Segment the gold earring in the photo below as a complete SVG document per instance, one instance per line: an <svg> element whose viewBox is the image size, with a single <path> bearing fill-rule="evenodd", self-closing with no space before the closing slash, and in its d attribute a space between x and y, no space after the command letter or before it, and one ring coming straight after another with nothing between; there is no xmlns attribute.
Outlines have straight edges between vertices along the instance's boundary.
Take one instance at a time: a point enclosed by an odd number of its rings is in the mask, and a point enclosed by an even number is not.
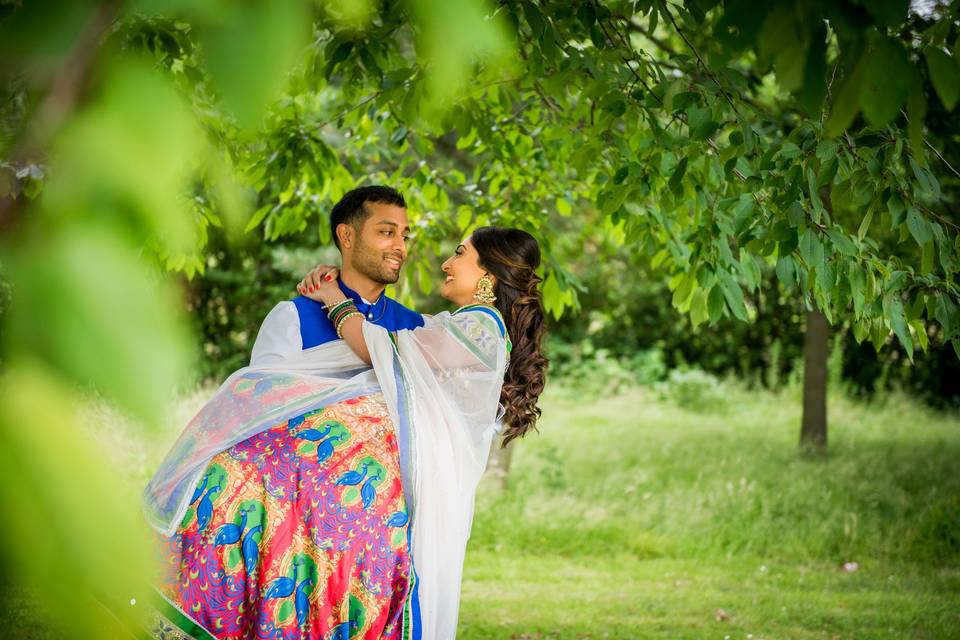
<svg viewBox="0 0 960 640"><path fill-rule="evenodd" d="M496 299L493 289L493 282L486 274L478 280L476 290L473 297L479 304L492 304Z"/></svg>

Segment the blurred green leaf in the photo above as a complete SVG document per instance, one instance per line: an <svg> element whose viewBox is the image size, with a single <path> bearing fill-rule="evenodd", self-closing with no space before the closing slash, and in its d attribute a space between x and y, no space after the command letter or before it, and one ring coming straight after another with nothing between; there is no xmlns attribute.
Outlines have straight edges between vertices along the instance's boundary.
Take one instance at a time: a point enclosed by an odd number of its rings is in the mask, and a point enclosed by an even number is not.
<svg viewBox="0 0 960 640"><path fill-rule="evenodd" d="M103 225L71 226L49 234L42 242L19 245L5 258L15 289L5 348L14 357L22 353L33 354L70 379L81 384L90 384L151 425L162 421L170 392L182 378L188 362L187 335L181 320L181 303L168 285L151 276L143 262L115 231Z"/></svg>
<svg viewBox="0 0 960 640"><path fill-rule="evenodd" d="M411 9L418 25L417 38L417 54L427 66L428 102L422 105L424 115L434 118L439 116L475 75L473 66L482 61L492 73L504 65L511 39L501 15L494 13L493 7L484 0L464 0L457 2L442 0L411 0Z"/></svg>
<svg viewBox="0 0 960 640"><path fill-rule="evenodd" d="M921 247L926 244L932 242L933 236L929 221L914 207L910 207L907 212L906 224L912 236Z"/></svg>
<svg viewBox="0 0 960 640"><path fill-rule="evenodd" d="M875 38L873 49L866 56L864 64L863 86L860 95L860 105L866 118L873 124L878 126L886 124L897 116L901 107L906 100L909 88L915 80L916 70L909 60L902 46L891 38L883 36Z"/></svg>
<svg viewBox="0 0 960 640"><path fill-rule="evenodd" d="M192 172L198 168L208 153L208 147L201 129L184 101L167 82L143 62L134 60L117 63L110 70L102 92L90 106L76 116L57 139L52 174L43 194L43 212L47 224L54 226L67 221L102 222L109 219L118 227L147 230L138 240L148 237L162 240L164 247L172 253L197 250L193 212L186 194Z"/></svg>
<svg viewBox="0 0 960 640"><path fill-rule="evenodd" d="M271 103L276 100L286 80L286 75L296 60L297 55L308 42L310 35L310 17L307 3L300 0L246 0L226 3L214 17L198 26L198 35L209 69L226 105L235 114L241 126L249 130L258 128L262 117Z"/></svg>
<svg viewBox="0 0 960 640"><path fill-rule="evenodd" d="M729 307L735 316L740 320L745 322L749 320L744 302L743 292L730 273L722 269L718 274L718 281L724 297Z"/></svg>
<svg viewBox="0 0 960 640"><path fill-rule="evenodd" d="M139 489L116 471L98 443L80 425L77 416L85 401L75 394L71 385L57 381L58 375L32 360L17 358L0 381L0 463L8 474L0 489L0 505L10 515L0 533L4 562L45 594L40 604L60 627L57 637L84 638L121 636L114 616L136 613L129 611L109 612L93 601L94 594L128 603L132 597L145 601L153 571L149 550L151 541L140 513Z"/></svg>
<svg viewBox="0 0 960 640"><path fill-rule="evenodd" d="M932 83L939 97L947 111L952 111L960 97L960 66L955 59L938 47L928 47L924 52L928 69Z"/></svg>

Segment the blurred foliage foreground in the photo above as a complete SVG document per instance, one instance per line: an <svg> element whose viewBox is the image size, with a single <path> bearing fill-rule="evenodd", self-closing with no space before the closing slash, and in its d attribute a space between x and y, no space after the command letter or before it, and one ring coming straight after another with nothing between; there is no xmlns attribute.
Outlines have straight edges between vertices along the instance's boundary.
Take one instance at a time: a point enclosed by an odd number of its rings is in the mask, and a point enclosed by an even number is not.
<svg viewBox="0 0 960 640"><path fill-rule="evenodd" d="M172 389L184 384L192 359L185 305L168 271L196 278L219 264L267 250L263 242L326 243L328 206L358 181L388 182L406 192L418 237L398 297L410 303L431 293L438 257L476 224L521 225L541 239L545 253L543 297L552 316L604 308L595 291L636 271L631 260L646 260L694 331L729 319L756 320L764 277L803 311L817 309L856 340L880 348L895 339L908 363L922 350L960 347L957 120L953 114L960 96L958 3L856 0L795 2L621 0L608 2L429 0L369 2L128 0L0 1L0 305L2 507L9 516L0 534L6 568L37 583L42 603L66 621L75 637L103 636L106 615L83 601L90 591L135 592L147 572L146 537L136 509L138 486L109 464L103 447L77 423L75 408L90 404L91 387L132 415L147 438L174 423L167 411ZM207 356L234 364L250 330L227 331L235 310L197 295L188 302L208 333L226 334L235 346ZM610 264L624 246L627 270L585 282L590 265ZM264 286L248 318L282 291Z"/></svg>

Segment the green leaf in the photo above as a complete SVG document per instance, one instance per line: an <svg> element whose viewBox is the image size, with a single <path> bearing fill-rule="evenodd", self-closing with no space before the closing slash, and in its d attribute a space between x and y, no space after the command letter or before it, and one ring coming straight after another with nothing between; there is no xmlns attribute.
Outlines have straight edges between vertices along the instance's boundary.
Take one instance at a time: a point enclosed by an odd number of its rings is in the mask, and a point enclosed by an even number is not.
<svg viewBox="0 0 960 640"><path fill-rule="evenodd" d="M265 205L259 209L252 215L245 228L243 233L248 233L255 229L263 220L272 209L274 205L271 203L266 205Z"/></svg>
<svg viewBox="0 0 960 640"><path fill-rule="evenodd" d="M880 25L890 28L895 28L903 24L907 17L910 3L909 0L867 0L863 3L868 11Z"/></svg>
<svg viewBox="0 0 960 640"><path fill-rule="evenodd" d="M705 140L714 134L720 127L719 123L709 120L702 123L696 128L691 130L691 138L694 140Z"/></svg>
<svg viewBox="0 0 960 640"><path fill-rule="evenodd" d="M743 135L744 145L744 149L748 155L754 152L755 146L755 137L751 126L738 112L737 117Z"/></svg>
<svg viewBox="0 0 960 640"><path fill-rule="evenodd" d="M787 219L792 227L798 227L806 218L803 206L800 202L793 202L787 211Z"/></svg>
<svg viewBox="0 0 960 640"><path fill-rule="evenodd" d="M905 211L905 205L901 197L898 193L894 192L887 201L888 210L891 217L891 230L895 230L901 223L903 219L903 215Z"/></svg>
<svg viewBox="0 0 960 640"><path fill-rule="evenodd" d="M568 216L572 213L572 209L570 204L567 200L559 197L556 201L556 208L558 213L563 216Z"/></svg>
<svg viewBox="0 0 960 640"><path fill-rule="evenodd" d="M245 3L229 3L221 5L215 24L204 25L197 30L210 73L225 102L235 113L242 126L249 128L256 127L267 108L278 96L285 76L295 63L297 55L309 40L311 23L306 4L297 0L253 0Z"/></svg>
<svg viewBox="0 0 960 640"><path fill-rule="evenodd" d="M882 36L875 39L873 50L866 53L862 92L860 93L859 102L864 114L868 121L877 126L881 126L896 118L906 99L909 88L916 79L917 71L910 62L901 44L893 38Z"/></svg>
<svg viewBox="0 0 960 640"><path fill-rule="evenodd" d="M927 47L924 52L931 81L936 92L947 111L952 111L960 98L960 65L948 54L938 47Z"/></svg>
<svg viewBox="0 0 960 640"><path fill-rule="evenodd" d="M925 324L921 319L916 319L909 322L909 326L913 328L922 352L927 352L929 342L929 338Z"/></svg>
<svg viewBox="0 0 960 640"><path fill-rule="evenodd" d="M719 284L728 306L736 317L744 322L748 321L748 316L741 287L737 284L733 276L723 268L718 272Z"/></svg>
<svg viewBox="0 0 960 640"><path fill-rule="evenodd" d="M538 40L542 38L545 28L546 23L544 18L538 7L532 2L522 2L523 11L534 38Z"/></svg>
<svg viewBox="0 0 960 640"><path fill-rule="evenodd" d="M780 282L784 285L785 289L789 291L793 289L796 285L795 272L795 264L793 258L788 255L779 259L775 268L776 273Z"/></svg>
<svg viewBox="0 0 960 640"><path fill-rule="evenodd" d="M724 302L724 295L719 286L715 285L709 291L707 302L708 313L711 324L716 322L723 316Z"/></svg>
<svg viewBox="0 0 960 640"><path fill-rule="evenodd" d="M354 42L350 40L344 41L337 43L335 39L328 45L327 50L333 49L332 50L328 57L328 68L331 68L347 59L354 47Z"/></svg>
<svg viewBox="0 0 960 640"><path fill-rule="evenodd" d="M121 228L106 229L90 224L48 233L43 246L23 245L10 261L11 280L17 285L16 304L11 307L7 337L16 348L37 355L67 378L83 385L93 385L104 396L153 426L160 422L168 403L168 393L181 379L188 366L188 336L179 311L183 306L170 286L158 283L138 254L138 249L125 243Z"/></svg>
<svg viewBox="0 0 960 640"><path fill-rule="evenodd" d="M909 161L917 180L921 195L931 199L938 199L941 193L939 182L930 170L922 166L911 156Z"/></svg>
<svg viewBox="0 0 960 640"><path fill-rule="evenodd" d="M868 210L862 221L858 228L857 236L861 241L866 235L869 229L874 214L874 210L872 205Z"/></svg>
<svg viewBox="0 0 960 640"><path fill-rule="evenodd" d="M825 126L827 134L832 137L836 137L845 131L853 121L859 109L859 100L864 73L865 62L861 59L848 73L830 106L830 114L826 121Z"/></svg>
<svg viewBox="0 0 960 640"><path fill-rule="evenodd" d="M821 291L826 295L830 293L834 287L836 279L836 274L834 269L829 263L825 263L816 269L816 275L817 283Z"/></svg>
<svg viewBox="0 0 960 640"><path fill-rule="evenodd" d="M707 293L702 287L698 287L694 292L691 299L690 310L691 325L695 328L697 327L708 319L707 302Z"/></svg>
<svg viewBox="0 0 960 640"><path fill-rule="evenodd" d="M544 304L544 308L557 319L561 317L565 306L572 303L572 291L568 290L561 290L558 279L552 274L547 276L542 286L542 292Z"/></svg>
<svg viewBox="0 0 960 640"><path fill-rule="evenodd" d="M818 160L823 163L832 158L835 158L840 145L838 141L830 139L824 139L818 143L815 153Z"/></svg>
<svg viewBox="0 0 960 640"><path fill-rule="evenodd" d="M504 65L508 51L508 27L502 14L490 11L486 3L481 0L461 0L455 3L444 0L413 0L403 6L411 11L416 27L415 34L417 58L423 60L426 90L421 99L417 101L420 116L436 122L455 98L467 89L476 78L473 71L477 63L482 61L488 73L494 73ZM523 7L528 20L539 12L532 3L526 2ZM552 42L552 29L550 36L544 38L544 42ZM546 24L536 26L542 34Z"/></svg>
<svg viewBox="0 0 960 640"><path fill-rule="evenodd" d="M748 287L751 291L755 291L760 284L761 278L761 272L752 254L741 246L739 257L741 272L747 282Z"/></svg>
<svg viewBox="0 0 960 640"><path fill-rule="evenodd" d="M803 81L797 93L798 100L802 107L813 117L818 117L822 110L827 86L826 68L827 38L827 30L826 25L822 20L812 32L805 65Z"/></svg>
<svg viewBox="0 0 960 640"><path fill-rule="evenodd" d="M922 246L932 241L933 237L933 233L928 220L922 215L918 209L911 207L907 212L906 224L911 234L919 245Z"/></svg>
<svg viewBox="0 0 960 640"><path fill-rule="evenodd" d="M908 97L907 111L909 120L908 127L908 135L910 146L914 153L913 155L920 158L922 163L925 164L924 146L923 137L924 120L927 113L927 99L926 94L920 82L914 84Z"/></svg>
<svg viewBox="0 0 960 640"><path fill-rule="evenodd" d="M909 359L913 361L913 342L906 324L906 319L899 291L895 291L885 297L886 307L886 311L893 331L907 352Z"/></svg>
<svg viewBox="0 0 960 640"><path fill-rule="evenodd" d="M936 247L933 242L929 242L922 245L921 267L922 273L932 273L934 269L934 264L936 255Z"/></svg>
<svg viewBox="0 0 960 640"><path fill-rule="evenodd" d="M945 339L952 339L960 330L960 314L957 307L949 297L941 292L936 293L935 316L935 320L943 327Z"/></svg>
<svg viewBox="0 0 960 640"><path fill-rule="evenodd" d="M824 259L824 249L816 231L814 229L808 228L800 239L800 243L799 247L801 256L809 269L822 267Z"/></svg>
<svg viewBox="0 0 960 640"><path fill-rule="evenodd" d="M683 192L683 180L686 170L688 162L688 157L683 157L679 162L673 172L669 180L668 185L671 191L678 197L682 196Z"/></svg>
<svg viewBox="0 0 960 640"><path fill-rule="evenodd" d="M848 256L854 256L858 255L858 251L856 245L851 241L847 235L840 230L835 228L827 229L827 235L833 243L835 248L841 253Z"/></svg>
<svg viewBox="0 0 960 640"><path fill-rule="evenodd" d="M808 165L806 169L806 175L810 200L813 206L813 221L819 224L824 210L822 202L818 191L816 175L811 167Z"/></svg>
<svg viewBox="0 0 960 640"><path fill-rule="evenodd" d="M863 268L859 263L851 263L849 266L849 280L854 306L854 313L857 318L861 317L863 311L865 299L867 291L866 278Z"/></svg>

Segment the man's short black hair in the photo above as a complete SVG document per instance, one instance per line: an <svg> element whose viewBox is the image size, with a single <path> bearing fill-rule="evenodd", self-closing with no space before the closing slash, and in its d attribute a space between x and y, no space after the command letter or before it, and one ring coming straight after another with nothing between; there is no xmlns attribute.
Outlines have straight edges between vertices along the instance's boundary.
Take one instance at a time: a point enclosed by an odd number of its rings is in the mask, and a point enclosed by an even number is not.
<svg viewBox="0 0 960 640"><path fill-rule="evenodd" d="M340 246L336 231L339 224L351 224L359 233L370 212L364 207L365 203L387 204L407 208L403 195L397 190L387 186L379 185L372 185L356 188L346 193L333 208L330 215L330 224L331 234L338 250Z"/></svg>

